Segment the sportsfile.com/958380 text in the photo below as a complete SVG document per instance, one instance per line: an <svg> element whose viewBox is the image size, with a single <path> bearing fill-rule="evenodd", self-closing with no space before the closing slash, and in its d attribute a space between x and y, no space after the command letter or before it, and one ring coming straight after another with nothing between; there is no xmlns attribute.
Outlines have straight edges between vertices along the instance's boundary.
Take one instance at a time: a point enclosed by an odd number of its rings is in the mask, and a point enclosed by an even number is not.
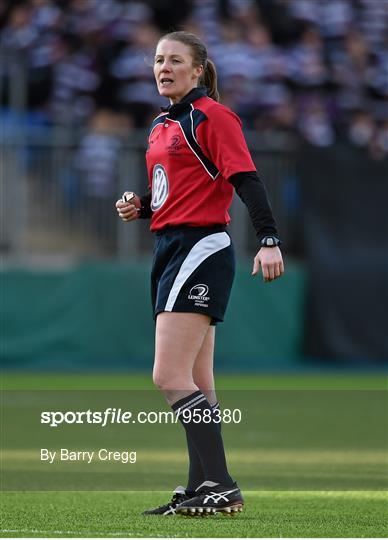
<svg viewBox="0 0 388 540"><path fill-rule="evenodd" d="M122 410L121 408L109 408L102 411L93 411L89 409L85 411L42 411L40 417L40 423L48 425L50 427L57 427L63 424L95 424L101 427L105 427L112 424L172 424L176 423L180 420L184 423L223 423L227 424L232 423L241 423L242 417L241 409L230 409L226 408L222 410L200 409L196 408L174 411L141 411L135 412Z"/></svg>

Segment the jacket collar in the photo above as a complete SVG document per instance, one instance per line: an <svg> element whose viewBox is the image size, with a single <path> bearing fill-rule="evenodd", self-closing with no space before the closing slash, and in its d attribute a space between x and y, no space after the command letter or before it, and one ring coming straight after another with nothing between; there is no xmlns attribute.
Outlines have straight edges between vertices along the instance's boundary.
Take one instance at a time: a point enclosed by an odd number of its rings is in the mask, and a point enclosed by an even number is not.
<svg viewBox="0 0 388 540"><path fill-rule="evenodd" d="M176 116L185 110L189 108L190 104L194 101L204 96L207 96L207 89L204 85L200 87L195 87L178 102L174 104L170 104L169 106L165 107L161 107L162 112L168 112L170 116Z"/></svg>

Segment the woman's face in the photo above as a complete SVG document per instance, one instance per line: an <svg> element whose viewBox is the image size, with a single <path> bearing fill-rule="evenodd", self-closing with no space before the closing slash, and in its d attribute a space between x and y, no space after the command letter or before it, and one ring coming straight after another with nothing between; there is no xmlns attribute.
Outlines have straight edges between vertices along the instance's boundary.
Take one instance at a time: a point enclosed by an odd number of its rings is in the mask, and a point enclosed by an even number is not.
<svg viewBox="0 0 388 540"><path fill-rule="evenodd" d="M163 96L169 98L171 103L175 103L181 100L190 90L198 85L198 80L203 72L203 66L194 67L192 63L193 59L190 47L182 42L165 39L159 42L156 50L154 66L154 73L159 93Z"/></svg>

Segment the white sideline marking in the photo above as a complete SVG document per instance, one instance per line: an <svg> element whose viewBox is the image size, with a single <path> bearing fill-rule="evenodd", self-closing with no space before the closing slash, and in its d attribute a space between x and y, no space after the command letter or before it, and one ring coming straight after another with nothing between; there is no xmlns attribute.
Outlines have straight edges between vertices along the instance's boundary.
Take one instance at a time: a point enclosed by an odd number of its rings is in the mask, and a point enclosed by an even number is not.
<svg viewBox="0 0 388 540"><path fill-rule="evenodd" d="M62 535L67 534L76 537L87 535L89 538L98 537L114 537L118 536L127 537L132 537L136 536L132 533L127 531L110 532L96 531L84 531L80 530L78 531L56 530L25 529L0 529L0 533L16 533L47 534L55 534ZM182 538L182 535L171 535L170 533L169 538ZM153 534L153 537L165 538L165 535Z"/></svg>
<svg viewBox="0 0 388 540"><path fill-rule="evenodd" d="M0 533L21 533L44 534L56 534L60 535L67 534L77 536L81 535L100 536L106 537L109 536L134 536L133 534L127 531L111 532L87 531L55 530L51 530L29 529L0 529Z"/></svg>

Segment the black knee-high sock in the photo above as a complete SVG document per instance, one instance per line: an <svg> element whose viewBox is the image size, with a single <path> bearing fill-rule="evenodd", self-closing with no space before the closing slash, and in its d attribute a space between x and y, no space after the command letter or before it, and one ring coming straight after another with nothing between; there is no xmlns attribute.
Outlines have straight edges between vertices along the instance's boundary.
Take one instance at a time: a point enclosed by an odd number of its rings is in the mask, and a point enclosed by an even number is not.
<svg viewBox="0 0 388 540"><path fill-rule="evenodd" d="M186 491L194 492L196 488L206 480L199 455L192 441L188 431L186 429L186 434L187 444L189 459L189 470L188 481ZM210 406L213 414L220 410L219 404L218 402ZM215 423L221 430L221 422ZM217 422L218 420L218 413L214 416Z"/></svg>
<svg viewBox="0 0 388 540"><path fill-rule="evenodd" d="M228 472L226 462L223 443L221 433L219 426L212 421L208 422L202 420L210 415L213 419L213 415L211 407L205 396L199 391L197 391L178 401L172 405L172 409L175 411L183 425L199 457L205 479L227 486L233 486L233 481ZM211 411L207 414L206 415L206 411ZM200 417L201 421L197 422Z"/></svg>

